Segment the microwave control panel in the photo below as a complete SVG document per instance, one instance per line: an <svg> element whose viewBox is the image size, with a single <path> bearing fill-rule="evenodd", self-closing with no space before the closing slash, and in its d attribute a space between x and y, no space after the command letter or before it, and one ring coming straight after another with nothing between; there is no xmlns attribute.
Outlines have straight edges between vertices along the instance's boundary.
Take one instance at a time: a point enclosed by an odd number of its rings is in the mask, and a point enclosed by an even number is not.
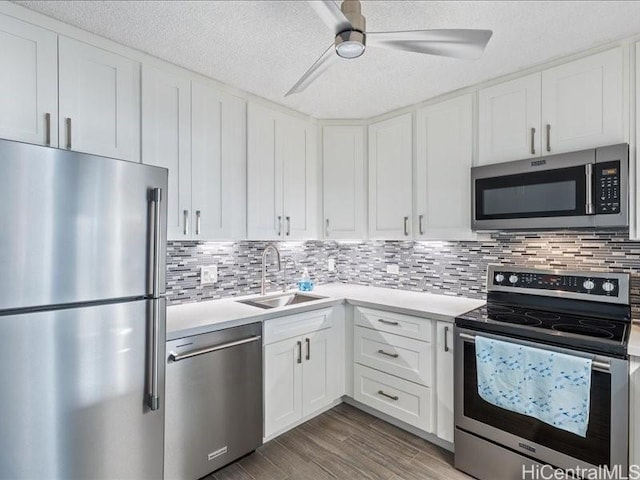
<svg viewBox="0 0 640 480"><path fill-rule="evenodd" d="M616 214L620 213L620 161L612 161L608 162L595 164L595 190L594 201L596 208L596 214Z"/></svg>

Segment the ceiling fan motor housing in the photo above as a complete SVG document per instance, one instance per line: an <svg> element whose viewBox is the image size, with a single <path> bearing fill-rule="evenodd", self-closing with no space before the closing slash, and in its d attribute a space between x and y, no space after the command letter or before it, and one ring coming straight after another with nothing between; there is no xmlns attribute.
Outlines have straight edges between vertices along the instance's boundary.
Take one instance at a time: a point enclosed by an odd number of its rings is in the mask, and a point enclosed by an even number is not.
<svg viewBox="0 0 640 480"><path fill-rule="evenodd" d="M366 21L361 12L361 5L359 0L344 0L341 6L342 12L352 25L352 29L338 33L335 38L335 48L339 55L348 58L354 58L361 55L364 51L366 39L365 31L366 25ZM349 45L360 44L362 49L358 55L350 56L346 56L341 54L345 46L339 47L344 43L348 43Z"/></svg>

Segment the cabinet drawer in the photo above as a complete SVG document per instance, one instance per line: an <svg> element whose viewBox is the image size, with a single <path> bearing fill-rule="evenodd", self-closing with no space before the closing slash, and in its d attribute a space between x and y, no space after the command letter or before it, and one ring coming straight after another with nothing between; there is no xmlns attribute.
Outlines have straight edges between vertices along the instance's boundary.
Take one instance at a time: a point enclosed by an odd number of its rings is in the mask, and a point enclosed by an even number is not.
<svg viewBox="0 0 640 480"><path fill-rule="evenodd" d="M412 338L425 341L432 341L432 320L402 314L387 312L385 311L356 307L355 323L356 325Z"/></svg>
<svg viewBox="0 0 640 480"><path fill-rule="evenodd" d="M333 325L333 319L331 315L332 308L327 308L318 310L271 319L264 322L263 335L263 344L265 345L285 339L303 335L316 331L332 327Z"/></svg>
<svg viewBox="0 0 640 480"><path fill-rule="evenodd" d="M369 406L427 432L432 432L432 392L430 388L413 383L373 369L356 364L354 368L354 398L358 401Z"/></svg>
<svg viewBox="0 0 640 480"><path fill-rule="evenodd" d="M354 358L356 362L408 380L428 386L432 385L433 349L430 343L416 340L384 332L356 326L354 333Z"/></svg>

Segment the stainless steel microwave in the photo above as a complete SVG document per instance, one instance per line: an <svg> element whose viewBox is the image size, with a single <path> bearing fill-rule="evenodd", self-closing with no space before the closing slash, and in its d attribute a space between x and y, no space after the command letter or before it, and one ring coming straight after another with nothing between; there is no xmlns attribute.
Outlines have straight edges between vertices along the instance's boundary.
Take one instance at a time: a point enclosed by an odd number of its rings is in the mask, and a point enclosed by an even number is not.
<svg viewBox="0 0 640 480"><path fill-rule="evenodd" d="M475 167L471 168L473 212L472 230L529 230L585 228L589 227L620 228L628 226L629 166L629 144L619 144L604 147L538 158Z"/></svg>

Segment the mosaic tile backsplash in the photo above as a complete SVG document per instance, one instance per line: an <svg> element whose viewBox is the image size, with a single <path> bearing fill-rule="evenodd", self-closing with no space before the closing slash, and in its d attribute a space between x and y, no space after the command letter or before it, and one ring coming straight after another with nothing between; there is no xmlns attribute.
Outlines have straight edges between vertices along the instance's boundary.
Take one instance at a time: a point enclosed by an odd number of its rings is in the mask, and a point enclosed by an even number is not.
<svg viewBox="0 0 640 480"><path fill-rule="evenodd" d="M287 272L287 288L294 288L305 266L316 283L344 282L479 298L484 298L486 268L488 264L511 264L529 268L551 268L581 270L607 270L615 272L630 272L632 276L631 294L634 313L640 315L640 242L628 241L628 232L573 232L527 233L494 233L489 240L480 241L448 242L377 241L351 243L330 241L282 242L278 243ZM167 294L170 304L185 303L260 292L261 253L269 242L244 241L234 243L168 242ZM282 274L277 272L275 256L270 254L268 261L268 290L273 292L282 289ZM218 282L211 286L201 286L199 282L200 266L218 264ZM396 275L386 273L387 264L398 264L401 272ZM329 259L335 259L337 269L330 273L326 267Z"/></svg>

